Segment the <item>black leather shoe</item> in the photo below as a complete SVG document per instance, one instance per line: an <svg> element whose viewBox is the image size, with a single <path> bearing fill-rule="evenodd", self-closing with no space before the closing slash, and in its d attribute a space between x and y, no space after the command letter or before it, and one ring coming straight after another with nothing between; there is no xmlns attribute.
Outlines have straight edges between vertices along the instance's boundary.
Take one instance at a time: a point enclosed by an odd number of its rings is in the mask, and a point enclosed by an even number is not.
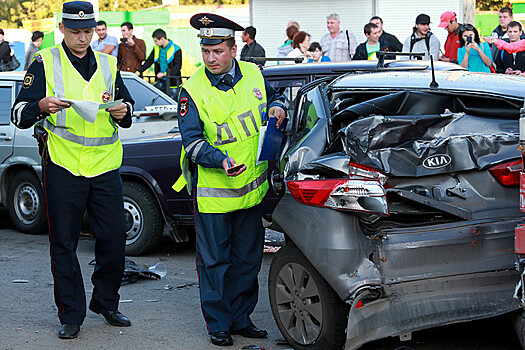
<svg viewBox="0 0 525 350"><path fill-rule="evenodd" d="M212 344L220 346L226 346L231 345L233 344L233 340L229 332L223 331L221 332L214 332L210 334L210 339L212 343Z"/></svg>
<svg viewBox="0 0 525 350"><path fill-rule="evenodd" d="M125 327L131 326L130 320L120 312L118 310L114 311L106 310L98 307L91 303L88 308L95 313L100 314L105 318L108 323L114 326Z"/></svg>
<svg viewBox="0 0 525 350"><path fill-rule="evenodd" d="M253 325L235 331L231 333L233 334L237 334L247 338L263 338L268 336L268 332L264 329L260 329Z"/></svg>
<svg viewBox="0 0 525 350"><path fill-rule="evenodd" d="M80 326L77 324L63 324L59 330L58 335L59 338L64 339L72 339L77 338L78 334L80 330Z"/></svg>

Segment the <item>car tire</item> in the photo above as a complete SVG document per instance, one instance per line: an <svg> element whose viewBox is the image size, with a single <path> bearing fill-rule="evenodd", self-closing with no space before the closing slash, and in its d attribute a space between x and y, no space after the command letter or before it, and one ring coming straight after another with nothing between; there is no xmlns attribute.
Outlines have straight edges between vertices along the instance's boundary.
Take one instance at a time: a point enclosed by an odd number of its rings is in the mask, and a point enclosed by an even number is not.
<svg viewBox="0 0 525 350"><path fill-rule="evenodd" d="M271 307L274 318L283 336L295 350L313 350L342 349L346 339L346 327L349 307L345 304L295 245L288 243L277 252L272 261L269 274L268 288ZM301 278L297 282L295 278Z"/></svg>
<svg viewBox="0 0 525 350"><path fill-rule="evenodd" d="M12 183L8 190L8 207L10 216L13 223L18 230L24 233L33 234L37 234L45 232L47 228L47 223L45 199L42 185L35 173L28 171L22 171L14 176Z"/></svg>
<svg viewBox="0 0 525 350"><path fill-rule="evenodd" d="M140 183L134 182L123 182L122 188L123 188L124 207L126 223L126 247L125 251L126 255L137 256L146 254L156 248L162 238L164 222L160 208L156 199L150 189Z"/></svg>
<svg viewBox="0 0 525 350"><path fill-rule="evenodd" d="M514 328L522 349L525 349L525 310L522 308L518 310L513 312L512 311L511 317Z"/></svg>

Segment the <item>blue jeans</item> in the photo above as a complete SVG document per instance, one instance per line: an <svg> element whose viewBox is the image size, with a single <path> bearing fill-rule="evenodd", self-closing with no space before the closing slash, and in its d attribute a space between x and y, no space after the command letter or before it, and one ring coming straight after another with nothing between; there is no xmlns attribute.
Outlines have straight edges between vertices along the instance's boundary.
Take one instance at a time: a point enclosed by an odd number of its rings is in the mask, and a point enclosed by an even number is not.
<svg viewBox="0 0 525 350"><path fill-rule="evenodd" d="M178 98L178 94L179 88L177 87L171 87L168 92L166 88L166 80L164 79L162 79L158 81L153 85L156 87L173 98L176 99Z"/></svg>

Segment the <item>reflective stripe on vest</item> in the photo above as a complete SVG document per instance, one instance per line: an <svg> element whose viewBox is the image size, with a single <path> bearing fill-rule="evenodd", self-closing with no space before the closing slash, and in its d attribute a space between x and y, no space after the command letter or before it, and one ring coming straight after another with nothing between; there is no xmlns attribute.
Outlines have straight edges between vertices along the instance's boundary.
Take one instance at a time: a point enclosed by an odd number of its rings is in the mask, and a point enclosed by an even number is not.
<svg viewBox="0 0 525 350"><path fill-rule="evenodd" d="M98 137L100 138L93 137L93 138L76 135L67 130L67 128L55 126L50 122L46 118L42 122L42 126L57 135L66 140L85 146L93 147L94 146L100 146L112 144L119 140L118 133L119 132L115 132L112 136L108 137Z"/></svg>
<svg viewBox="0 0 525 350"><path fill-rule="evenodd" d="M206 197L229 198L235 198L244 196L250 192L253 191L262 185L267 179L267 172L263 172L262 174L253 181L244 186L240 188L235 189L211 188L199 187L197 193L198 191L198 197Z"/></svg>

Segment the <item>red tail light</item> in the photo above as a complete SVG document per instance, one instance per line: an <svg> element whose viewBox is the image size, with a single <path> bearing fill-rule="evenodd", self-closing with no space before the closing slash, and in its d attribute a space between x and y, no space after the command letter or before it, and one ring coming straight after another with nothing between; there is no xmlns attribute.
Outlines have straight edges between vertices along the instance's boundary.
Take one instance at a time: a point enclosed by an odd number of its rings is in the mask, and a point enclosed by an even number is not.
<svg viewBox="0 0 525 350"><path fill-rule="evenodd" d="M348 180L344 179L337 179L335 180L307 180L288 182L287 185L289 190L294 198L298 201L303 204L314 206L323 207L333 190L339 185L343 184Z"/></svg>
<svg viewBox="0 0 525 350"><path fill-rule="evenodd" d="M507 187L512 187L519 186L520 180L519 182L520 172L522 169L522 161L520 160L511 162L495 166L490 169L491 174L495 177L500 184Z"/></svg>
<svg viewBox="0 0 525 350"><path fill-rule="evenodd" d="M292 196L299 202L306 205L336 209L364 212L370 212L382 214L389 214L385 191L380 181L373 179L361 179L300 180L287 182L287 186Z"/></svg>

